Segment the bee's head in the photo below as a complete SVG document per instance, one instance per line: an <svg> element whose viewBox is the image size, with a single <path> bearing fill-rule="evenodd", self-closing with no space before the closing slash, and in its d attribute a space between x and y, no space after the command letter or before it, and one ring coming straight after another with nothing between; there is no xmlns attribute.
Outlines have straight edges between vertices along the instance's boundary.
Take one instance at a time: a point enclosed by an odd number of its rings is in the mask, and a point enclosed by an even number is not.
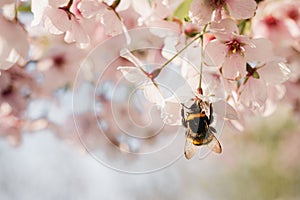
<svg viewBox="0 0 300 200"><path fill-rule="evenodd" d="M200 100L196 100L191 106L190 109L192 112L193 113L198 113L202 111L200 110L202 110L200 105L201 103L201 101Z"/></svg>

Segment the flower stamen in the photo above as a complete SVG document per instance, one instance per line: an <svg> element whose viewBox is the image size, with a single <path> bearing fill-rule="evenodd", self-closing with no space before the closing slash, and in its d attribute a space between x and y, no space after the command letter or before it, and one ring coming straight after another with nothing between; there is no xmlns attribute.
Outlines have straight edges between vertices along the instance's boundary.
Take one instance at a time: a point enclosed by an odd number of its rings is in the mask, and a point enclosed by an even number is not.
<svg viewBox="0 0 300 200"><path fill-rule="evenodd" d="M228 51L234 54L239 53L241 55L243 55L244 50L243 46L244 45L237 40L235 38L234 40L226 42L225 44L227 45L228 49Z"/></svg>

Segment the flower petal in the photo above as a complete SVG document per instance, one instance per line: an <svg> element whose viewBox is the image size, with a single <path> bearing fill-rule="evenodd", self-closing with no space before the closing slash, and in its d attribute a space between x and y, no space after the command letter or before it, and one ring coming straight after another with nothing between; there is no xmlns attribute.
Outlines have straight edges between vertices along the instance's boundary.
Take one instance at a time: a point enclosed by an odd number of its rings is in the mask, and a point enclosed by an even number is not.
<svg viewBox="0 0 300 200"><path fill-rule="evenodd" d="M105 34L112 36L114 36L122 33L122 24L120 20L118 18L114 13L114 12L107 10L105 10L101 20L102 25L103 23Z"/></svg>
<svg viewBox="0 0 300 200"><path fill-rule="evenodd" d="M211 5L210 1L202 0L195 0L191 3L190 7L189 16L191 19L193 23L197 23L201 26L202 25L204 25L211 21L212 14L213 10L213 8Z"/></svg>
<svg viewBox="0 0 300 200"><path fill-rule="evenodd" d="M136 57L126 48L125 48L121 50L120 55L121 57L125 58L131 62L137 67L142 67L143 65L143 63Z"/></svg>
<svg viewBox="0 0 300 200"><path fill-rule="evenodd" d="M227 41L232 38L232 33L239 33L239 30L236 24L232 19L227 18L225 19L224 19L219 22L212 22L210 26L210 29L217 39L221 40L222 41Z"/></svg>
<svg viewBox="0 0 300 200"><path fill-rule="evenodd" d="M258 70L258 72L264 80L268 83L274 84L278 84L282 83L286 81L290 78L291 72L291 71L285 63L281 62L278 62L280 63L274 61L274 62L267 63L266 66L265 66Z"/></svg>
<svg viewBox="0 0 300 200"><path fill-rule="evenodd" d="M130 66L120 66L116 69L119 70L123 74L124 78L128 80L129 82L136 83L140 83L147 80L148 79L139 68Z"/></svg>
<svg viewBox="0 0 300 200"><path fill-rule="evenodd" d="M179 87L174 91L173 90L173 95L166 99L166 101L176 103L182 103L187 102L185 101L192 99L190 98L194 96L194 93L190 85L186 81L186 83Z"/></svg>
<svg viewBox="0 0 300 200"><path fill-rule="evenodd" d="M71 21L71 25L70 29L66 32L66 34L64 38L67 43L76 42L77 46L80 48L85 48L89 46L90 41L89 36L85 32L83 28L75 18L72 18Z"/></svg>
<svg viewBox="0 0 300 200"><path fill-rule="evenodd" d="M253 17L255 13L257 6L256 2L253 0L243 0L245 1L237 0L226 0L227 7L231 16L237 19L247 19Z"/></svg>
<svg viewBox="0 0 300 200"><path fill-rule="evenodd" d="M227 48L221 41L217 40L213 40L206 45L205 50L205 61L207 64L208 65L213 65L219 67L222 65L225 59L225 57L227 53Z"/></svg>
<svg viewBox="0 0 300 200"><path fill-rule="evenodd" d="M158 88L150 81L148 81L145 85L144 83L142 90L143 88L145 98L149 101L149 102L154 103L161 108L163 108L165 106L165 102L163 97Z"/></svg>
<svg viewBox="0 0 300 200"><path fill-rule="evenodd" d="M226 56L222 68L222 73L223 77L230 79L233 79L237 77L237 76L241 76L244 77L246 73L246 61L244 57L237 53L235 54L231 54L230 56Z"/></svg>
<svg viewBox="0 0 300 200"><path fill-rule="evenodd" d="M266 83L261 78L259 79L249 78L248 82L246 83L245 87L242 88L244 89L242 92L240 98L242 103L244 104L251 109L255 111L256 110L264 105L268 96L267 95L267 90Z"/></svg>
<svg viewBox="0 0 300 200"><path fill-rule="evenodd" d="M251 41L251 45L246 45L244 46L245 50L245 54L247 61L253 62L257 62L264 63L268 61L273 58L274 58L273 47L272 49L272 44L269 40L262 38L257 38L259 39L254 39Z"/></svg>
<svg viewBox="0 0 300 200"><path fill-rule="evenodd" d="M88 0L86 1L82 1L78 4L78 8L83 16L86 18L90 18L98 14L102 14L105 8L103 4L102 4L97 1L92 0Z"/></svg>
<svg viewBox="0 0 300 200"><path fill-rule="evenodd" d="M166 103L163 109L161 109L161 116L164 122L170 125L181 125L181 106L179 103L170 102L166 102Z"/></svg>
<svg viewBox="0 0 300 200"><path fill-rule="evenodd" d="M60 9L52 8L48 7L45 9L44 16L44 25L45 27L50 33L55 34L61 34L64 32L65 32L70 29L71 25L70 20L69 20L67 15L66 12Z"/></svg>
<svg viewBox="0 0 300 200"><path fill-rule="evenodd" d="M6 4L15 3L15 1L13 0L1 0L0 4L0 8L1 7Z"/></svg>
<svg viewBox="0 0 300 200"><path fill-rule="evenodd" d="M20 26L18 24L12 23L4 18L3 16L0 16L0 27L2 27L1 31L0 32L0 69L7 69L17 62L21 64L24 64L25 60L27 57L29 45L28 42L28 36L26 31Z"/></svg>
<svg viewBox="0 0 300 200"><path fill-rule="evenodd" d="M68 2L67 0L47 0L49 1L49 5L51 5L53 7L57 8L62 6L66 6Z"/></svg>
<svg viewBox="0 0 300 200"><path fill-rule="evenodd" d="M219 115L227 119L232 120L236 120L240 119L238 117L237 111L228 103L223 100L219 100L215 102L214 101L213 106L214 112Z"/></svg>
<svg viewBox="0 0 300 200"><path fill-rule="evenodd" d="M39 24L41 22L44 12L45 8L48 6L48 0L32 0L31 3L31 10L34 16L34 18L31 24L31 26L35 26Z"/></svg>

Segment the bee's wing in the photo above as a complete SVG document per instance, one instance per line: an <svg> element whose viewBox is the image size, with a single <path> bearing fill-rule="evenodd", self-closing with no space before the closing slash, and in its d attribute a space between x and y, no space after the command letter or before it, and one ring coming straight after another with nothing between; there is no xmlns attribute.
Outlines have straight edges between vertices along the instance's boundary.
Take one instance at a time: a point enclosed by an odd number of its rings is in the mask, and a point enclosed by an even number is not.
<svg viewBox="0 0 300 200"><path fill-rule="evenodd" d="M186 140L184 150L184 152L186 159L191 159L196 153L199 148L200 147L193 144L193 140L190 135L190 130L187 130L186 135Z"/></svg>
<svg viewBox="0 0 300 200"><path fill-rule="evenodd" d="M217 138L212 134L212 139L207 145L211 150L217 153L221 153L222 151L221 145Z"/></svg>
<svg viewBox="0 0 300 200"><path fill-rule="evenodd" d="M184 154L186 158L187 159L191 159L196 153L199 148L200 147L195 145L191 142L193 141L187 138L185 144L184 150Z"/></svg>

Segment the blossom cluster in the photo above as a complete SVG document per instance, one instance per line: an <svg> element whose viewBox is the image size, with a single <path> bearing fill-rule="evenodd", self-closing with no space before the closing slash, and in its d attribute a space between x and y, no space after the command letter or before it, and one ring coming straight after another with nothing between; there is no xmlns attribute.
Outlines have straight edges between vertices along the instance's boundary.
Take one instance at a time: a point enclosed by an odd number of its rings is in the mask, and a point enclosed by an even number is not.
<svg viewBox="0 0 300 200"><path fill-rule="evenodd" d="M181 125L180 107L196 96L213 102L216 114L229 125L242 132L247 126L247 117L254 113L266 116L272 114L283 102L291 108L297 116L300 110L300 2L291 0L242 1L238 0L135 0L1 0L0 5L0 92L0 133L15 145L19 143L23 132L29 132L45 129L51 129L63 138L74 141L74 135L69 133L77 132L91 150L105 144L97 132L101 129L106 137L121 149L128 152L149 151L153 142L144 145L139 141L119 134L126 129L137 137L153 137L153 131L163 129L168 139L175 126ZM110 46L102 46L105 50L90 63L88 58L92 50L111 39ZM134 37L133 30L141 30L142 34ZM121 35L124 43L117 37ZM154 104L158 109L151 109Z"/></svg>

